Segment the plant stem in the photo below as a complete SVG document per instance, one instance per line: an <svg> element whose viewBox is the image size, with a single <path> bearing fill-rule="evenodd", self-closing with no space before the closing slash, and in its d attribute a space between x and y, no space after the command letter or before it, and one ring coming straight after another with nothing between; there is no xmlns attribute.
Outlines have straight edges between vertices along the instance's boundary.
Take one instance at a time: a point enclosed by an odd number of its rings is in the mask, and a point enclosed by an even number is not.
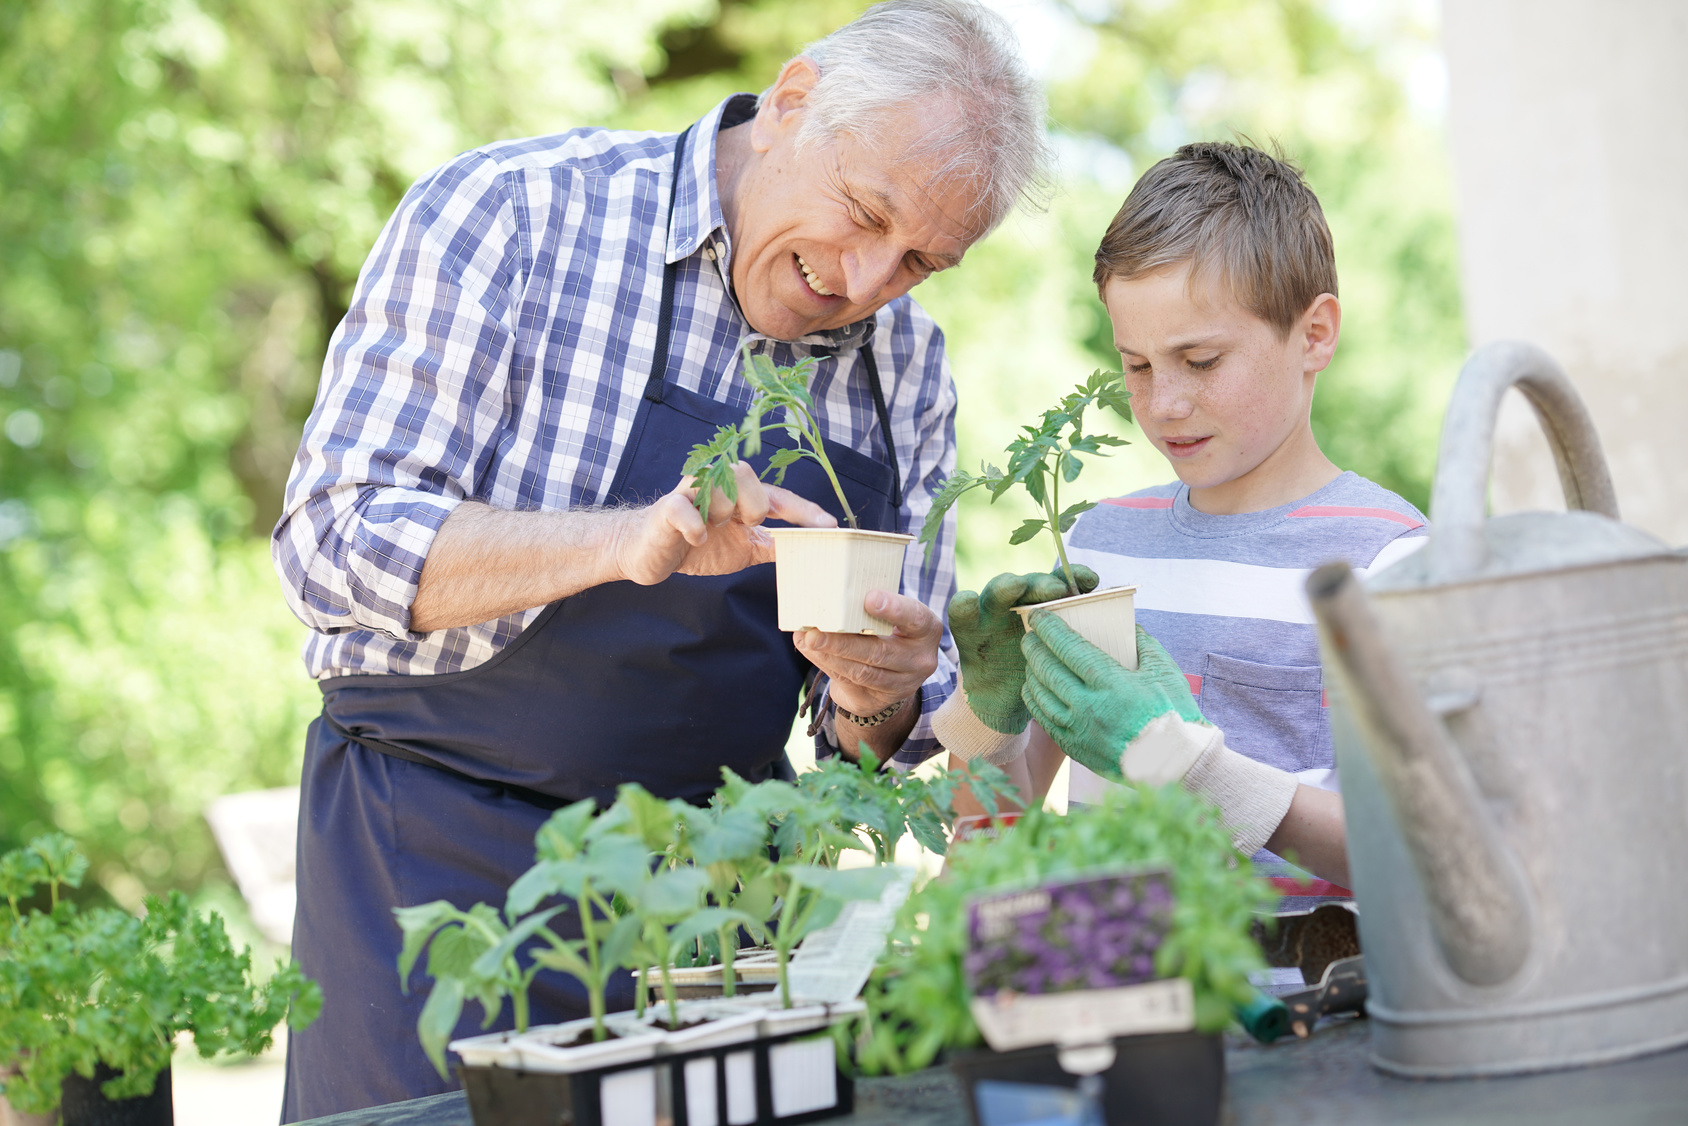
<svg viewBox="0 0 1688 1126"><path fill-rule="evenodd" d="M723 995L727 997L736 996L736 978L734 965L737 946L737 925L727 924L719 930L719 941L723 978Z"/></svg>
<svg viewBox="0 0 1688 1126"><path fill-rule="evenodd" d="M799 406L793 404L786 407L800 418L799 426L810 445L816 460L826 474L834 490L851 529L859 529L858 521L850 506L840 482L824 451L823 441L818 425L812 417Z"/></svg>
<svg viewBox="0 0 1688 1126"><path fill-rule="evenodd" d="M1059 523L1059 499L1058 495L1062 464L1066 454L1063 450L1056 458L1055 472L1051 474L1050 488L1045 492L1044 507L1047 515L1049 528L1054 538L1062 571L1070 596L1075 596L1080 593L1073 570L1066 554L1064 542Z"/></svg>
<svg viewBox="0 0 1688 1126"><path fill-rule="evenodd" d="M526 982L521 982L517 988L511 990L514 1011L515 1031L520 1032L527 1030L529 1017L529 999L527 995Z"/></svg>
<svg viewBox="0 0 1688 1126"><path fill-rule="evenodd" d="M587 982L590 1014L593 1020L593 1033L595 1042L607 1039L607 1031L603 1023L605 1006L604 991L605 983L600 962L599 949L593 915L593 896L589 880L582 883L582 894L579 903L582 921L582 933L586 943L588 959L594 980Z"/></svg>
<svg viewBox="0 0 1688 1126"><path fill-rule="evenodd" d="M661 976L668 1013L668 1023L670 1031L678 1029L677 1000L676 992L671 977L671 967L668 960L664 959L661 964Z"/></svg>
<svg viewBox="0 0 1688 1126"><path fill-rule="evenodd" d="M788 1009L792 1007L788 979L787 968L791 945L786 936L799 924L796 914L796 902L801 893L801 887L794 882L789 885L787 897L781 908L778 934L774 943L782 1007Z"/></svg>

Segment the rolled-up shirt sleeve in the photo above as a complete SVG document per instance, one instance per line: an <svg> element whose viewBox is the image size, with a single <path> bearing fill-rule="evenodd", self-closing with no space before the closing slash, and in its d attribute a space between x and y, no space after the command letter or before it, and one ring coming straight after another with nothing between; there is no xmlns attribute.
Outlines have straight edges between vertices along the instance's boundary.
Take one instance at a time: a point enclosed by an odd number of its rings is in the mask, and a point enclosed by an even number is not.
<svg viewBox="0 0 1688 1126"><path fill-rule="evenodd" d="M308 627L326 633L365 628L401 640L424 637L411 630L411 610L423 566L438 529L461 501L473 495L505 423L513 303L523 269L521 241L507 187L489 160L470 152L416 183L386 226L360 277L350 309L331 340L318 395L287 485L282 516L272 536L272 556L291 609Z"/></svg>

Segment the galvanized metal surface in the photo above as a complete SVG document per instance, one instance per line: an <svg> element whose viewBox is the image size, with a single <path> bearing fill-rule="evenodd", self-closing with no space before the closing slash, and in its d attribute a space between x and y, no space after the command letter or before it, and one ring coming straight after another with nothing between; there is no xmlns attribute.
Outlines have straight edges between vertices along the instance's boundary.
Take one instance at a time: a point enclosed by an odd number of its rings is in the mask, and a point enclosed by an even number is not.
<svg viewBox="0 0 1688 1126"><path fill-rule="evenodd" d="M1367 599L1336 569L1318 571L1309 585L1322 625L1353 878L1370 980L1374 1059L1380 1066L1410 1075L1502 1074L1624 1058L1688 1042L1688 886L1679 873L1688 852L1688 559L1617 520L1597 441L1564 375L1535 349L1507 346L1479 351L1462 373L1445 428L1429 547L1369 581ZM1481 519L1490 432L1501 391L1524 379L1561 468L1569 503L1603 510Z"/></svg>

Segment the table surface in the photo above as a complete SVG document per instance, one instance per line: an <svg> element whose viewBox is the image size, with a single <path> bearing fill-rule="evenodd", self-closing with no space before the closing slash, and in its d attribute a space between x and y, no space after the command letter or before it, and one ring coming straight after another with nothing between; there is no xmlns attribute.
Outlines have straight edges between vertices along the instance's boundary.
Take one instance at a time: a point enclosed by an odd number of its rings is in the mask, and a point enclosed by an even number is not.
<svg viewBox="0 0 1688 1126"><path fill-rule="evenodd" d="M1679 1126L1688 1120L1688 1048L1604 1066L1530 1076L1465 1080L1409 1080L1383 1075L1367 1063L1368 1022L1343 1018L1324 1022L1311 1038L1262 1045L1239 1038L1228 1038L1224 1126L1591 1126ZM960 1088L946 1068L901 1077L863 1079L856 1084L856 1114L835 1121L844 1126L969 1126ZM459 1092L313 1120L308 1126L472 1126L464 1096Z"/></svg>

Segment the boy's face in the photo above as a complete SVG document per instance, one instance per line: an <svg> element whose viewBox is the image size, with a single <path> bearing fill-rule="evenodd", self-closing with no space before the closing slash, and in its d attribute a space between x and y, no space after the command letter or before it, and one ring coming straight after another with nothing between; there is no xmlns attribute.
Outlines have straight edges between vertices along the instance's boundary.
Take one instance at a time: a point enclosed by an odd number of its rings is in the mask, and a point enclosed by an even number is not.
<svg viewBox="0 0 1688 1126"><path fill-rule="evenodd" d="M1145 436L1169 459L1197 507L1212 514L1256 511L1286 503L1316 490L1337 475L1312 438L1309 417L1316 374L1330 363L1339 331L1340 307L1335 297L1325 293L1312 303L1286 338L1238 303L1225 288L1199 275L1192 283L1187 262L1129 280L1112 278L1102 292L1121 356L1134 415Z"/></svg>

